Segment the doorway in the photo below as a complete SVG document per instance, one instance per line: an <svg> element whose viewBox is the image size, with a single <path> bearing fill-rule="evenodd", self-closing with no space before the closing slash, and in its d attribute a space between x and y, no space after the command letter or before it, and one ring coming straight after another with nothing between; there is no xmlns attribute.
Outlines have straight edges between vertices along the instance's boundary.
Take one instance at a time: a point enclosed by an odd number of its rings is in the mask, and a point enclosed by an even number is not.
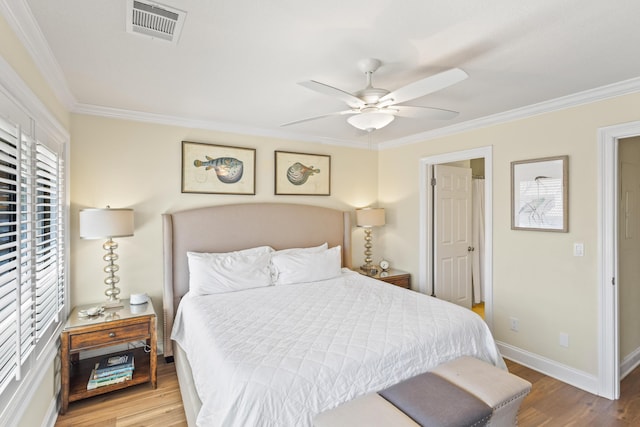
<svg viewBox="0 0 640 427"><path fill-rule="evenodd" d="M640 312L637 308L640 304L640 247L640 136L619 139L618 156L619 183L618 188L618 274L619 314L620 381L640 364Z"/></svg>
<svg viewBox="0 0 640 427"><path fill-rule="evenodd" d="M418 291L431 295L432 294L434 274L434 267L433 258L435 250L434 241L434 233L431 226L434 215L433 189L430 182L433 177L433 166L461 162L469 164L472 160L483 163L484 191L485 202L482 211L484 218L484 240L480 245L479 249L483 254L483 258L479 263L478 271L484 286L484 318L490 329L492 328L492 192L492 147L482 147L480 148L428 157L420 160L420 258Z"/></svg>
<svg viewBox="0 0 640 427"><path fill-rule="evenodd" d="M619 221L620 195L620 183L619 146L621 140L640 136L640 121L598 129L599 162L599 190L598 194L599 218L599 261L600 265L599 282L599 301L598 314L600 326L599 341L598 394L609 399L618 399L620 394L621 369L620 338L620 282L619 235L620 225Z"/></svg>

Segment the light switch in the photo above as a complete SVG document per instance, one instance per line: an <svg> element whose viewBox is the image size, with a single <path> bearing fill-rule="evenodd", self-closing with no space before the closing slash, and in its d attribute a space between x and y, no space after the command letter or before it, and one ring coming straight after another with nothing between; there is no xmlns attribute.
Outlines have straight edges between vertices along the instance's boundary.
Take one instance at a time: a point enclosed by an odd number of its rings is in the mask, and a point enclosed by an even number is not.
<svg viewBox="0 0 640 427"><path fill-rule="evenodd" d="M582 243L574 243L574 256L584 256L584 244Z"/></svg>

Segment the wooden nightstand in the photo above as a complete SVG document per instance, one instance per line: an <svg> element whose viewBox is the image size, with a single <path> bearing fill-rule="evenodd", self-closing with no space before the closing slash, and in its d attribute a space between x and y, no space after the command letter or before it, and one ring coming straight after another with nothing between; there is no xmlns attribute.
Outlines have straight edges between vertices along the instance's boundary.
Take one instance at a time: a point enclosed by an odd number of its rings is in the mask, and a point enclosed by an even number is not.
<svg viewBox="0 0 640 427"><path fill-rule="evenodd" d="M153 388L157 388L157 346L156 315L151 302L139 305L130 305L128 300L122 300L124 307L107 309L99 317L83 318L78 316L79 311L93 306L80 306L73 309L61 334L61 366L62 402L60 413L66 414L68 403L150 381ZM87 390L87 384L91 371L97 362L106 355L89 358L80 359L80 354L85 351L125 344L137 343L143 340L150 351L146 352L142 347L134 349L134 358L135 368L132 379L124 382ZM115 350L111 353L123 353Z"/></svg>
<svg viewBox="0 0 640 427"><path fill-rule="evenodd" d="M390 269L386 271L382 271L381 269L378 269L378 273L374 275L368 275L361 271L359 271L360 273L381 281L405 288L410 289L411 283L411 277L410 273L400 270L394 269Z"/></svg>

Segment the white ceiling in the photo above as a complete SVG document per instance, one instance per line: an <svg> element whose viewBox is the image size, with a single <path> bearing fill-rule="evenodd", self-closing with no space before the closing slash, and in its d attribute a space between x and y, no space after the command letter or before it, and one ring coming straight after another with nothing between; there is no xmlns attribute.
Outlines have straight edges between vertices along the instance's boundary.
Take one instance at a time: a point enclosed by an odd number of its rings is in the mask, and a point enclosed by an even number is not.
<svg viewBox="0 0 640 427"><path fill-rule="evenodd" d="M504 0L208 0L164 0L160 3L188 12L178 45L125 32L126 0L25 0L50 50L39 46L39 62L55 83L58 70L57 91L64 93L72 111L138 115L165 120L189 120L209 128L276 137L366 146L370 142L366 133L347 125L345 117L331 117L284 128L283 123L346 109L342 101L303 88L297 82L314 79L352 93L365 87L365 78L356 65L360 59L374 57L384 64L374 75L374 86L391 90L443 70L458 66L469 74L468 80L409 103L460 111L458 118L448 121L401 118L371 135L373 142L400 142L427 135L437 129L463 123L624 81L627 89L640 90L640 0L544 0L526 1ZM22 21L20 31L35 40L39 33Z"/></svg>

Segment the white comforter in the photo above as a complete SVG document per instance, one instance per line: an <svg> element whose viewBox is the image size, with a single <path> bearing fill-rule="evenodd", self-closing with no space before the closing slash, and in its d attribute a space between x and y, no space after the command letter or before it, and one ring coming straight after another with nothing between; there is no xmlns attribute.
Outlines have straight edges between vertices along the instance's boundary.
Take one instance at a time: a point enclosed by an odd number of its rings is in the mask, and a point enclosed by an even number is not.
<svg viewBox="0 0 640 427"><path fill-rule="evenodd" d="M172 336L185 350L194 373L196 388L204 405L197 418L198 426L310 426L314 415L370 391L377 391L430 369L441 363L462 355L471 355L500 367L505 366L486 324L475 313L452 304L365 277L345 270L340 278L314 283L274 286L214 295L183 298L178 311Z"/></svg>

